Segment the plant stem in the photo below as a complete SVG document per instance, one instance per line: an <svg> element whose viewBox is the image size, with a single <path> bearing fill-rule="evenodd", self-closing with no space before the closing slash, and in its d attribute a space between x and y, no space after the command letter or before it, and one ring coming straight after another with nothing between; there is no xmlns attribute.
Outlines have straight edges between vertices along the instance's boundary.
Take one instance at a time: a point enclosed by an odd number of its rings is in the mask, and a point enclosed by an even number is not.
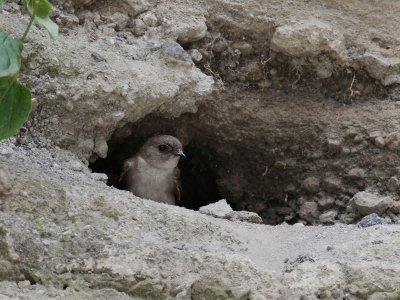
<svg viewBox="0 0 400 300"><path fill-rule="evenodd" d="M35 17L35 13L33 13L28 24L22 37L21 38L21 42L24 43L26 37L31 27Z"/></svg>

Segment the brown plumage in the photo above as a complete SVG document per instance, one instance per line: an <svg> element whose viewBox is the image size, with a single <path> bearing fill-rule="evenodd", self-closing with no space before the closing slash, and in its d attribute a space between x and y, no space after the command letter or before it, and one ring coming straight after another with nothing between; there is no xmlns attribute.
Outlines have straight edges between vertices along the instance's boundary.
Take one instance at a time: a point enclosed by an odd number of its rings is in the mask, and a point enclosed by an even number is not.
<svg viewBox="0 0 400 300"><path fill-rule="evenodd" d="M120 178L120 183L126 190L130 191L135 195L139 197L153 200L157 202L167 203L173 205L179 202L181 195L180 173L177 166L180 157L185 157L180 141L175 137L167 135L158 135L147 140L140 149L137 154L125 161L123 167Z"/></svg>

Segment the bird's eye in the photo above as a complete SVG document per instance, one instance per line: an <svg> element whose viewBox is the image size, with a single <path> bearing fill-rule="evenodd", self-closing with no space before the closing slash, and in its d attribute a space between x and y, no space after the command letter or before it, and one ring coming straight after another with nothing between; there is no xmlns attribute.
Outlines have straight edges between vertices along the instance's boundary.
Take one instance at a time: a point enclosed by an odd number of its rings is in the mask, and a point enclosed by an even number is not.
<svg viewBox="0 0 400 300"><path fill-rule="evenodd" d="M167 146L165 145L159 145L159 147L158 147L161 152L165 152L167 150Z"/></svg>

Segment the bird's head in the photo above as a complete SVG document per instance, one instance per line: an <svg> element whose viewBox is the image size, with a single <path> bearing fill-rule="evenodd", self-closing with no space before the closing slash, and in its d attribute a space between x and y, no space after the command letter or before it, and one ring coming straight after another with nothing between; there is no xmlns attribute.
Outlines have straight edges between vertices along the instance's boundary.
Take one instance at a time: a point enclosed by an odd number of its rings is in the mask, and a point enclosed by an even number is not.
<svg viewBox="0 0 400 300"><path fill-rule="evenodd" d="M149 163L158 168L168 169L176 167L179 161L179 157L186 157L183 151L182 145L180 141L175 137L168 135L158 135L152 137L146 141L143 145L140 150L140 155Z"/></svg>

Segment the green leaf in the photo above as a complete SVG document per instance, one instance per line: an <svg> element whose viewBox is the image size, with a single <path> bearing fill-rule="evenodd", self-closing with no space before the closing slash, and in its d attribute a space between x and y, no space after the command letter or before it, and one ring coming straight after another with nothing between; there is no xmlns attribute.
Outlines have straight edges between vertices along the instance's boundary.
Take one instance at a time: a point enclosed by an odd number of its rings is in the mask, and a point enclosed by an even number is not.
<svg viewBox="0 0 400 300"><path fill-rule="evenodd" d="M50 13L52 9L52 5L46 0L25 0L25 4L30 14L34 15L34 20L47 30L51 38L56 38L58 34L58 25L52 21L49 17L49 13Z"/></svg>
<svg viewBox="0 0 400 300"><path fill-rule="evenodd" d="M16 81L17 80L20 68L20 57L22 49L22 45L21 41L14 39L7 34L0 30L0 140L11 136L18 132L20 128L27 119L30 111L31 111L31 92L25 87Z"/></svg>
<svg viewBox="0 0 400 300"><path fill-rule="evenodd" d="M7 0L0 0L0 5L4 4L6 1Z"/></svg>
<svg viewBox="0 0 400 300"><path fill-rule="evenodd" d="M11 37L6 33L0 30L0 78L5 77L17 77L20 67L20 55L23 47L22 43L18 40Z"/></svg>
<svg viewBox="0 0 400 300"><path fill-rule="evenodd" d="M31 110L31 93L28 88L19 83L15 80L8 81L2 78L0 80L0 140L12 136L18 132L20 128L25 122L28 118L29 114Z"/></svg>

